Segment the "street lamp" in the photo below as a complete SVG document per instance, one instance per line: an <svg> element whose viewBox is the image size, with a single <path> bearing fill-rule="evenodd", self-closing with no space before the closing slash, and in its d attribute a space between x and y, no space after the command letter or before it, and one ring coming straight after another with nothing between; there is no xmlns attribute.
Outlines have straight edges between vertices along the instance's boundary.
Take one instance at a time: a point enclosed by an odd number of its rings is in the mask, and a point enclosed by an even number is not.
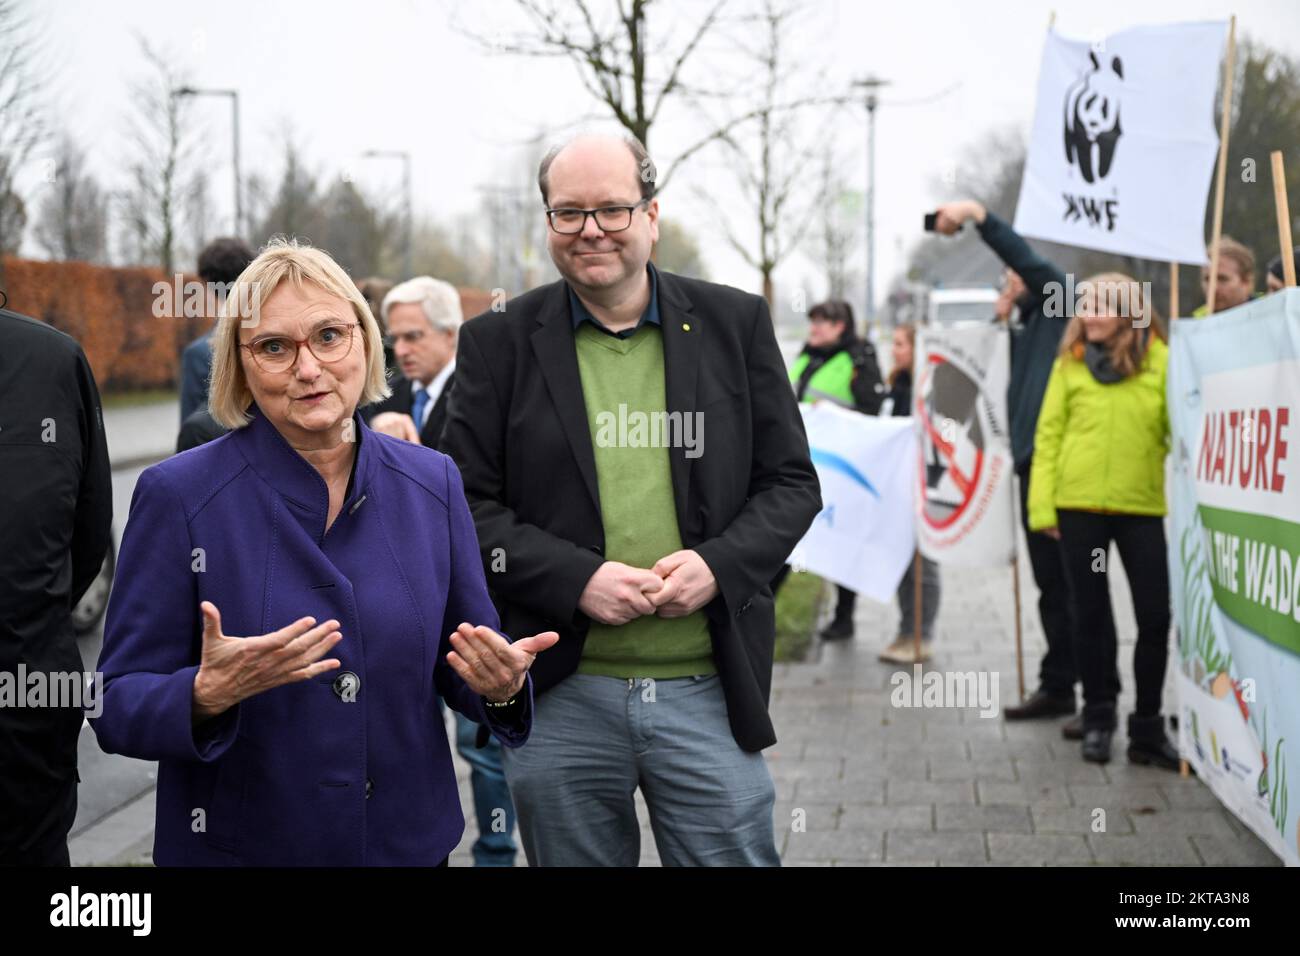
<svg viewBox="0 0 1300 956"><path fill-rule="evenodd" d="M232 108L233 156L234 190L234 232L241 237L245 234L242 212L242 199L240 165L239 104L238 92L234 90L212 89L202 89L186 86L171 91L173 96L227 96L231 98Z"/></svg>
<svg viewBox="0 0 1300 956"><path fill-rule="evenodd" d="M403 280L411 278L413 269L411 165L410 152L402 150L365 150L363 158L397 158L403 162L403 187L405 210L403 232Z"/></svg>
<svg viewBox="0 0 1300 956"><path fill-rule="evenodd" d="M866 249L867 253L866 290L866 317L868 330L873 326L875 317L874 291L875 269L874 177L875 167L875 112L878 104L877 91L890 82L872 75L854 81L853 86L865 92L865 104L868 116L868 182L866 200Z"/></svg>

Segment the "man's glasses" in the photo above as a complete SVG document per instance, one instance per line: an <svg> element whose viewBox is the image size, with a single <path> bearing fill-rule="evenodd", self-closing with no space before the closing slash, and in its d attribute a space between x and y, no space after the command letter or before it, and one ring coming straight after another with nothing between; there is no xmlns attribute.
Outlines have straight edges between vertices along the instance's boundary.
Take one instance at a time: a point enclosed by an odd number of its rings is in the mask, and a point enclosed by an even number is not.
<svg viewBox="0 0 1300 956"><path fill-rule="evenodd" d="M351 351L355 331L360 323L354 323L347 325L326 325L315 330L305 339L299 340L288 337L270 336L239 346L247 350L259 367L268 372L280 373L290 370L296 364L301 346L306 345L313 356L320 362L326 364L337 362L346 357Z"/></svg>
<svg viewBox="0 0 1300 956"><path fill-rule="evenodd" d="M566 207L548 208L546 212L551 227L557 234L572 235L582 232L588 216L593 217L598 228L603 232L608 233L624 231L630 227L633 213L637 208L647 204L648 200L643 199L633 205L615 205L592 209L583 209Z"/></svg>

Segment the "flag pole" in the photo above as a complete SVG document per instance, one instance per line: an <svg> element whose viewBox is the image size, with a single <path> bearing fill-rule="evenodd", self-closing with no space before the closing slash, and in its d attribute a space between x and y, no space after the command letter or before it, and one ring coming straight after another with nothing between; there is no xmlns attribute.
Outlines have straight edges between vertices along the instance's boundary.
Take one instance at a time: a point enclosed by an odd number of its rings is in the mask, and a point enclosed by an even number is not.
<svg viewBox="0 0 1300 956"><path fill-rule="evenodd" d="M1272 168L1274 195L1284 283L1286 287L1294 287L1296 283L1294 248L1285 176L1283 154L1279 149L1270 154Z"/></svg>
<svg viewBox="0 0 1300 956"><path fill-rule="evenodd" d="M914 556L913 569L914 584L913 593L914 625L913 629L914 649L914 660L919 664L922 660L922 618L923 608L922 585L922 557L919 542Z"/></svg>
<svg viewBox="0 0 1300 956"><path fill-rule="evenodd" d="M1215 299L1217 288L1217 269L1219 258L1219 244L1221 236L1228 145L1231 123L1231 109L1235 68L1235 14L1230 19L1223 85L1223 96L1220 126L1220 145L1216 178L1215 202L1212 232L1209 288L1206 306L1206 315L1212 315L1215 310Z"/></svg>

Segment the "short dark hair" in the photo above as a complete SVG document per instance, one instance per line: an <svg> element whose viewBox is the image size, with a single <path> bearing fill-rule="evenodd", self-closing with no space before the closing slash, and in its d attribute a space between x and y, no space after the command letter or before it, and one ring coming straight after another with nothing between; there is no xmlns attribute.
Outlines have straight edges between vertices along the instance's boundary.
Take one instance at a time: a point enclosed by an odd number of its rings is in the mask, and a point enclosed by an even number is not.
<svg viewBox="0 0 1300 956"><path fill-rule="evenodd" d="M812 306L808 313L809 317L821 316L833 321L844 322L851 331L854 327L854 319L852 307L846 300L827 300Z"/></svg>
<svg viewBox="0 0 1300 956"><path fill-rule="evenodd" d="M253 250L242 239L226 237L214 240L201 251L197 265L199 276L205 282L233 283L255 258Z"/></svg>
<svg viewBox="0 0 1300 956"><path fill-rule="evenodd" d="M1282 256L1278 255L1268 265L1267 272L1280 281L1285 281ZM1298 276L1300 274L1300 248L1293 250L1293 258Z"/></svg>
<svg viewBox="0 0 1300 956"><path fill-rule="evenodd" d="M634 159L640 186L640 198L647 201L654 198L656 191L657 170L643 143L630 132L621 136L621 141L626 145ZM537 181L544 205L549 205L549 168L558 154L578 137L574 137L564 142L552 146L543 157L539 165Z"/></svg>

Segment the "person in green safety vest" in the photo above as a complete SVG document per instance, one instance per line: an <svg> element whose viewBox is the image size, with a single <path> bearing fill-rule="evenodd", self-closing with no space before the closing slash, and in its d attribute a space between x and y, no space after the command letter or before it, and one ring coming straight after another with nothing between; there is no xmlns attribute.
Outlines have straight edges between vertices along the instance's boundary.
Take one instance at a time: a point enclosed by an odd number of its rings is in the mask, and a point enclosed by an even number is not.
<svg viewBox="0 0 1300 956"><path fill-rule="evenodd" d="M852 307L842 300L828 300L809 309L809 334L805 346L790 368L790 378L799 402L827 401L864 414L876 415L886 395L875 351L870 342L856 336ZM821 633L822 640L842 640L852 638L856 593L840 585L834 619ZM771 586L774 594L789 571L788 565L781 569Z"/></svg>

